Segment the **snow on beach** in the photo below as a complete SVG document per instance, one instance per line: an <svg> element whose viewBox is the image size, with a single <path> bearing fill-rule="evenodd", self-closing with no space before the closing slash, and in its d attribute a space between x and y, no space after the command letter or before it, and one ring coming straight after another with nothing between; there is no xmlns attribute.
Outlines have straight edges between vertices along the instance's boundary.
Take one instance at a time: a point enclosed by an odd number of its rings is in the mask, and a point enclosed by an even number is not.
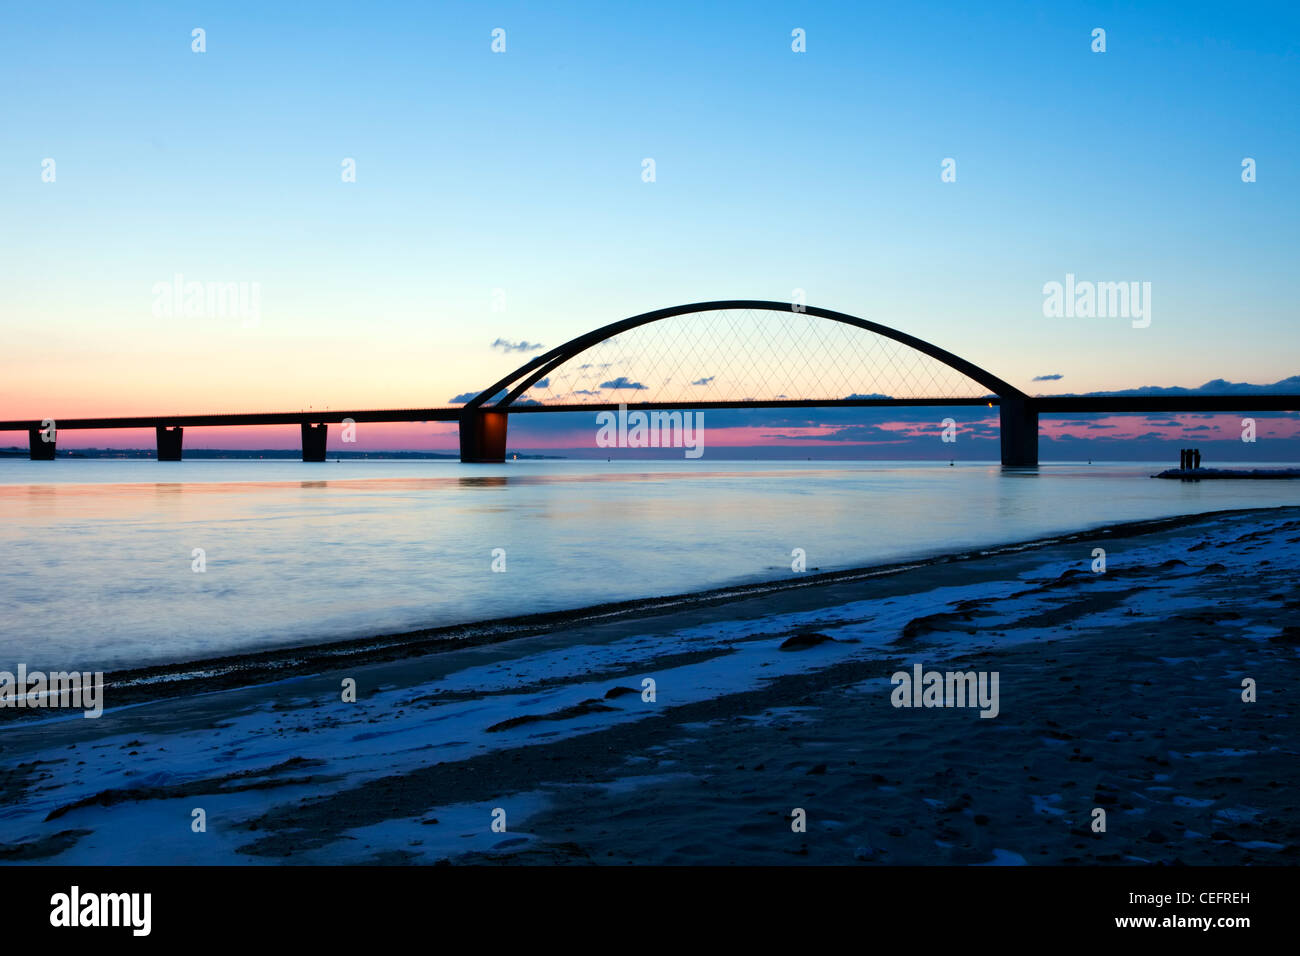
<svg viewBox="0 0 1300 956"><path fill-rule="evenodd" d="M871 705L877 722L903 713L889 708L890 674L918 663L942 670L965 669L974 658L992 662L1022 646L1032 650L1143 625L1179 638L1157 665L1197 667L1196 620L1212 625L1217 638L1296 657L1277 616L1295 621L1295 588L1256 592L1248 605L1224 606L1229 591L1300 566L1300 523L1291 509L1245 516L1222 515L1156 535L1097 539L1107 550L1106 571L1094 574L1091 545L1051 546L833 587L794 610L781 594L764 594L713 607L579 627L573 631L186 697L108 709L99 721L74 716L0 723L6 767L0 804L0 860L54 863L432 862L465 854L557 853L556 810L601 801L652 801L641 815L657 813L651 795L689 788L722 772L678 751L707 747L738 722L747 730L735 746L819 727L835 708ZM1078 827L1091 807L1067 806L1058 790L1041 785L1021 796L1031 818ZM1242 807L1231 801L1177 792L1163 802L1204 818L1190 833L1222 829ZM801 707L802 692L780 707L785 686L816 687L818 674L849 674L833 702ZM1163 759L1245 761L1259 749L1223 747L1203 753L1188 742ZM1030 854L1007 841L980 847L969 862L1021 862ZM1231 704L1247 669L1227 663L1209 670ZM1017 686L1004 678L1002 712L995 725L1026 718ZM797 771L802 777L846 752L829 731L818 762ZM1236 847L1266 855L1286 848L1275 840L1241 839ZM944 854L962 842L937 834L920 842ZM1061 736L1035 736L1044 755L1063 750ZM341 700L343 678L357 680L357 701ZM632 750L605 746L596 762L591 751L606 737ZM195 808L205 811L206 832L190 828ZM490 828L498 807L507 815L506 833ZM914 782L873 781L872 793ZM864 858L925 863L872 852ZM539 768L542 752L564 755ZM816 741L804 741L802 753L819 753ZM795 805L773 792L774 807Z"/></svg>

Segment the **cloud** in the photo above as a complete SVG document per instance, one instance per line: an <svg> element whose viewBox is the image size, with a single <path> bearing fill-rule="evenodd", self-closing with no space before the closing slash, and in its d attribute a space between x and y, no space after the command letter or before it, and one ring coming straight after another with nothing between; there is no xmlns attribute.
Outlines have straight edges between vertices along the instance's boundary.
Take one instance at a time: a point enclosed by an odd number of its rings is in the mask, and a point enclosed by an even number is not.
<svg viewBox="0 0 1300 956"><path fill-rule="evenodd" d="M1062 379L1063 375L1059 373L1053 373L1049 374L1046 374L1033 377L1032 381L1036 382L1043 381L1058 381Z"/></svg>
<svg viewBox="0 0 1300 956"><path fill-rule="evenodd" d="M648 387L638 382L631 382L624 375L600 384L599 388L638 390L646 390Z"/></svg>
<svg viewBox="0 0 1300 956"><path fill-rule="evenodd" d="M764 438L781 441L901 443L915 436L904 429L908 426L898 429L887 428L870 424L861 424L840 428L832 432L812 435L766 434Z"/></svg>
<svg viewBox="0 0 1300 956"><path fill-rule="evenodd" d="M526 341L512 342L502 338L498 338L492 342L491 347L507 353L520 352L529 352L542 350L544 346L538 343L531 343Z"/></svg>
<svg viewBox="0 0 1300 956"><path fill-rule="evenodd" d="M899 421L900 417L934 422L936 428L944 416L951 416L960 424L988 419L996 430L997 420L997 409L964 406L927 408L919 411L894 407L822 407L761 409L753 408L711 409L707 412L710 427L758 427L772 429L846 427L864 424L887 424Z"/></svg>
<svg viewBox="0 0 1300 956"><path fill-rule="evenodd" d="M532 388L543 389L549 387L549 376L541 379L532 386Z"/></svg>
<svg viewBox="0 0 1300 956"><path fill-rule="evenodd" d="M1194 395L1199 394L1222 395L1226 394L1237 395L1293 394L1300 391L1300 376L1292 376L1270 384L1233 383L1220 379L1210 381L1196 388L1153 386L1145 386L1131 389L1082 393L1087 396L1119 396L1123 397L1157 395Z"/></svg>
<svg viewBox="0 0 1300 956"><path fill-rule="evenodd" d="M691 385L696 386L704 386L708 385L714 381L716 376L709 376L691 382Z"/></svg>
<svg viewBox="0 0 1300 956"><path fill-rule="evenodd" d="M459 404L468 402L480 394L478 391L472 391L459 394L448 400L448 404ZM488 399L488 401L497 401L508 393L503 389L495 395Z"/></svg>

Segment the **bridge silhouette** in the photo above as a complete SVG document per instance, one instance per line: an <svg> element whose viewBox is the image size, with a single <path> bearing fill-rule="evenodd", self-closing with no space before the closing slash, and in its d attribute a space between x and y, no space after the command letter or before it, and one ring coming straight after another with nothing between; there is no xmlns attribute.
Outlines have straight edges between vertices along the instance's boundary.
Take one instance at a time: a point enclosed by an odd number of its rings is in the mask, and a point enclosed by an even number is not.
<svg viewBox="0 0 1300 956"><path fill-rule="evenodd" d="M1038 463L1038 417L1087 413L1300 411L1300 395L1220 395L1030 396L975 364L907 333L851 315L812 306L761 300L727 300L684 305L644 313L598 328L539 355L459 405L401 409L140 416L0 421L0 431L27 431L32 460L54 459L58 430L155 428L159 460L181 461L184 427L300 425L303 461L325 461L328 424L343 423L454 421L458 424L462 462L497 463L505 460L509 415L607 410L652 411L765 408L998 406L1002 463L1006 467L1035 467Z"/></svg>

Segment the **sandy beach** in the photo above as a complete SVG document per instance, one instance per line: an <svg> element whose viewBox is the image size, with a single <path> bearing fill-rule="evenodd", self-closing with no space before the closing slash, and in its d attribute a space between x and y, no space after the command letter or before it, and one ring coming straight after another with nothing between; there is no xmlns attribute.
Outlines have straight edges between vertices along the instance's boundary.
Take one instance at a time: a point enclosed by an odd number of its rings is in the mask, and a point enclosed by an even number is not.
<svg viewBox="0 0 1300 956"><path fill-rule="evenodd" d="M54 864L253 863L1063 864L1295 864L1300 854L1300 803L1293 790L1300 722L1292 697L1300 671L1300 508L1275 508L1145 522L886 568L800 576L785 582L446 630L109 676L103 717L0 710L0 860ZM971 706L901 707L893 674L922 669L998 676L996 717ZM343 700L345 681L355 680L356 701Z"/></svg>

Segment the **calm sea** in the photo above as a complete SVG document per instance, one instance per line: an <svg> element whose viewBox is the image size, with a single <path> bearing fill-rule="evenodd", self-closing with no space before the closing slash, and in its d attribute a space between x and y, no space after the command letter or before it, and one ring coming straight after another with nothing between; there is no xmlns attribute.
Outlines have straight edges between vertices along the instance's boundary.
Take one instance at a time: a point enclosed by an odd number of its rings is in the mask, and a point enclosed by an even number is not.
<svg viewBox="0 0 1300 956"><path fill-rule="evenodd" d="M33 461L0 459L0 670L25 661L30 669L94 669L191 659L285 645L347 638L788 577L794 548L806 551L808 569L831 570L1000 543L1120 521L1227 508L1300 503L1300 481L1171 483L1148 478L1166 464L1048 465L1035 474L1002 474L997 465L891 462L514 462L500 466L466 466L450 461L375 461L307 464L295 461ZM494 549L504 550L504 572L493 571ZM202 549L204 571L196 572L195 549Z"/></svg>

